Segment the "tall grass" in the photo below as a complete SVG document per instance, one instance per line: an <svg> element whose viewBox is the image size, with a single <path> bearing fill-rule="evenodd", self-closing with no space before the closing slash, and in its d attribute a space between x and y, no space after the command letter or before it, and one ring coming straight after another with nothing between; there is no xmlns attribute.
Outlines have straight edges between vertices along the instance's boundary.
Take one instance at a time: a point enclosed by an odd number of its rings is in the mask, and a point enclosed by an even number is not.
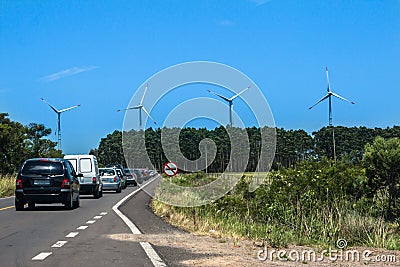
<svg viewBox="0 0 400 267"><path fill-rule="evenodd" d="M333 247L338 239L346 239L350 246L364 246L391 249L400 249L400 230L399 223L386 221L383 217L378 215L374 210L380 208L362 198L360 191L365 180L363 169L338 164L333 167L318 164L294 170L286 170L270 173L266 182L254 192L247 192L250 177L244 176L232 191L220 199L203 206L186 208L170 206L154 199L152 206L155 213L163 217L172 224L198 234L211 234L223 238L227 237L251 239L275 247L284 247L291 244L327 247ZM182 176L179 181L182 185L189 183L194 178L190 176L186 181ZM195 184L202 184L199 180Z"/></svg>
<svg viewBox="0 0 400 267"><path fill-rule="evenodd" d="M0 198L3 197L11 196L14 194L15 188L15 176L13 175L1 175L0 173Z"/></svg>

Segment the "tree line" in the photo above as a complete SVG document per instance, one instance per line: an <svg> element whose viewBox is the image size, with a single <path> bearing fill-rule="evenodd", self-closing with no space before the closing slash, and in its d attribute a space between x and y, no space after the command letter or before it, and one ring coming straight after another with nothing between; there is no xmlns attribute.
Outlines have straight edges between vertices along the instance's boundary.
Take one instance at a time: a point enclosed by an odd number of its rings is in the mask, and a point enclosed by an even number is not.
<svg viewBox="0 0 400 267"><path fill-rule="evenodd" d="M179 133L179 144L176 148L189 160L197 160L200 156L199 144L203 139L208 138L214 141L217 149L215 159L207 168L207 172L221 172L225 170L229 162L231 149L231 143L225 127L221 126L214 129L198 128L162 128L124 132L117 130L101 139L98 147L90 150L89 153L96 155L102 165L109 163L120 163L126 166L126 161L124 155L123 142L130 157L136 157L135 162L139 162L144 156L136 151L146 151L153 166L160 170L164 163L168 161L162 147L161 138L162 131ZM26 125L10 120L8 113L0 113L0 173L15 173L25 159L33 157L62 157L61 152L56 149L57 143L47 139L52 131L42 124L32 123ZM282 128L276 128L276 151L272 169L286 168L294 166L298 163L310 159L333 158L332 143L332 128L324 127L319 130L310 134L303 130L286 130ZM365 152L365 146L372 143L378 135L386 139L393 138L400 138L400 126L381 128L351 127L335 126L336 153L339 159L345 157L356 163L360 163ZM246 171L254 171L257 165L261 144L261 132L259 127L249 127L244 129L235 129L248 136L250 150L248 162L237 162L237 164L247 164ZM142 137L145 141L144 145L139 141ZM141 167L151 167L149 166L137 166Z"/></svg>
<svg viewBox="0 0 400 267"><path fill-rule="evenodd" d="M0 174L6 174L15 173L21 165L27 158L42 157L59 157L63 155L55 148L57 144L46 138L52 133L51 129L47 128L42 124L32 123L25 125L11 120L8 113L0 113Z"/></svg>
<svg viewBox="0 0 400 267"><path fill-rule="evenodd" d="M117 130L101 139L98 148L92 149L89 153L98 156L100 164L115 163L120 163L126 166L124 151L129 154L129 158L136 157L133 162L140 162L144 157L142 153L135 153L139 151L146 151L152 164L143 161L143 166L137 167L147 167L151 165L160 170L165 162L169 161L164 153L161 140L162 131L179 133L179 146L173 146L189 160L197 160L201 155L199 145L202 140L206 138L212 139L215 143L217 148L215 159L207 168L207 172L223 172L229 163L231 147L230 139L225 127L221 126L214 129L198 128L169 128L157 129L149 128L145 130L131 130L127 132L122 132ZM324 127L310 134L303 130L286 130L282 128L276 128L276 151L272 169L287 168L292 167L299 163L310 159L321 160L325 158L333 158L332 131L331 127ZM336 152L338 159L345 158L357 164L361 162L367 144L372 144L377 136L387 139L392 138L400 138L400 126L383 128L349 127L337 126L334 128L335 134ZM255 171L258 161L261 143L260 128L249 127L244 129L235 129L247 134L250 148L246 171ZM141 138L145 139L145 145L140 142ZM164 147L168 146L168 142L164 142ZM171 139L171 144L175 143Z"/></svg>

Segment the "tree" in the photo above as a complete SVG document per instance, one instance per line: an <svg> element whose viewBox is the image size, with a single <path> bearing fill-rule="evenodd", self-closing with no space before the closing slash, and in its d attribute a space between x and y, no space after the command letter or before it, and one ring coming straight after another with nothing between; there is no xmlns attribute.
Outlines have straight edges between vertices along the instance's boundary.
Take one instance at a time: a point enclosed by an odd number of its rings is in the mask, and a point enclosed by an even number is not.
<svg viewBox="0 0 400 267"><path fill-rule="evenodd" d="M380 197L386 205L385 216L390 220L394 219L400 214L400 210L397 204L399 200L400 166L400 139L398 138L385 139L381 137L377 137L372 144L367 144L365 147L365 153L363 159L363 163L366 169L366 173L371 191L374 196Z"/></svg>
<svg viewBox="0 0 400 267"><path fill-rule="evenodd" d="M24 146L25 135L26 129L23 125L17 122L11 121L8 117L8 113L0 113L0 173L6 174L15 172L23 162L27 152Z"/></svg>
<svg viewBox="0 0 400 267"><path fill-rule="evenodd" d="M27 142L26 142L28 150L28 157L62 157L61 152L55 149L57 143L50 140L43 138L51 134L51 128L46 128L43 124L31 123L26 126L26 134Z"/></svg>

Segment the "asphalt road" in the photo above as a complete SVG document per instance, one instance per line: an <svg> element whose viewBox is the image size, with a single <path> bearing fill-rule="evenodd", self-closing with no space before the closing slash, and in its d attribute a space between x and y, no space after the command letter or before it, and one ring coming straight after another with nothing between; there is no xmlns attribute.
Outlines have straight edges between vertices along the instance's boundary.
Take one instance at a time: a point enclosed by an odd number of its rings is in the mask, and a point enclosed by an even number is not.
<svg viewBox="0 0 400 267"><path fill-rule="evenodd" d="M35 210L26 209L17 213L14 208L14 197L0 199L0 266L133 266L154 266L154 260L150 260L152 249L146 251L142 248L150 245L137 242L126 242L110 238L110 235L117 234L132 233L132 229L113 211L112 207L127 195L135 191L134 195L121 205L120 210L135 224L135 220L139 219L138 230L149 232L148 226L155 226L150 229L152 234L157 234L157 229L168 229L169 225L161 220L154 222L156 217L148 208L150 197L142 191L137 192L138 187L129 187L118 194L113 192L107 193L100 199L94 199L90 196L81 196L81 207L74 210L65 210L63 205L54 204L50 205L37 205ZM149 183L148 187L154 187L154 183ZM159 266L163 266L162 258ZM156 248L153 253L158 254Z"/></svg>

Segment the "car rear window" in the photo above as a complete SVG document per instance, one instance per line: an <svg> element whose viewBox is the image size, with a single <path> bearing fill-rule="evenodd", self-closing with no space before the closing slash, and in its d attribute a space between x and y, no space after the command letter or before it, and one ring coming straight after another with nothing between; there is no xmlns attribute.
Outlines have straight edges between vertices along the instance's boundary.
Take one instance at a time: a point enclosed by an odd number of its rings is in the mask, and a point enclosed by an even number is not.
<svg viewBox="0 0 400 267"><path fill-rule="evenodd" d="M100 169L99 172L100 170L100 175L103 176L113 176L115 175L115 171L112 169Z"/></svg>
<svg viewBox="0 0 400 267"><path fill-rule="evenodd" d="M77 164L77 159L68 159L68 160L72 165L76 173L77 171L78 173Z"/></svg>
<svg viewBox="0 0 400 267"><path fill-rule="evenodd" d="M61 162L41 161L29 161L25 163L21 172L24 175L36 174L41 175L63 175L64 173L63 165Z"/></svg>
<svg viewBox="0 0 400 267"><path fill-rule="evenodd" d="M81 158L80 161L80 172L84 173L91 172L92 172L92 163L90 158Z"/></svg>

